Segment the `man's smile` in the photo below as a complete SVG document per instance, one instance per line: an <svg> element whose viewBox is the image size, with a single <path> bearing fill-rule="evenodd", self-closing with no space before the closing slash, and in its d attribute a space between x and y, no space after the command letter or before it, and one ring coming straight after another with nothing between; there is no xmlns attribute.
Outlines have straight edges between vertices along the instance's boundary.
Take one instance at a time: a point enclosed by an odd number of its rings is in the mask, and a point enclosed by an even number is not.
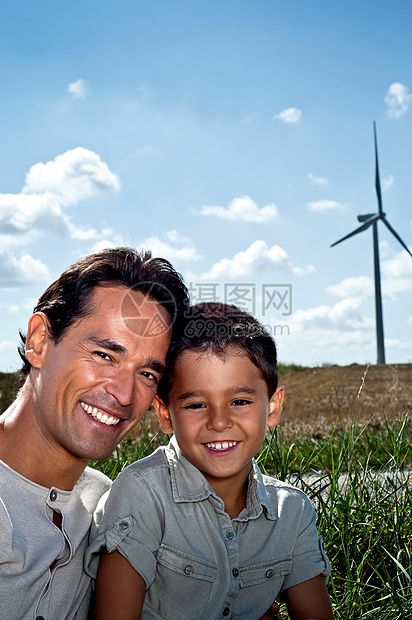
<svg viewBox="0 0 412 620"><path fill-rule="evenodd" d="M120 418L114 417L108 414L101 411L96 407L93 407L82 401L81 400L80 404L84 411L89 414L95 419L104 424L109 425L116 425L120 422Z"/></svg>

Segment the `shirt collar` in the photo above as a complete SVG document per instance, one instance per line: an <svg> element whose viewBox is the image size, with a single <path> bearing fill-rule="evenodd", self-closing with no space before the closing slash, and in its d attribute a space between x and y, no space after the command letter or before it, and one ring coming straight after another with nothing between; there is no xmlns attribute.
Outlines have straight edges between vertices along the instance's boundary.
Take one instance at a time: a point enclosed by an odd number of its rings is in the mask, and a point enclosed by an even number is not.
<svg viewBox="0 0 412 620"><path fill-rule="evenodd" d="M210 497L213 502L223 507L223 501L217 496L204 476L183 454L174 436L165 450L170 469L173 501L177 503L202 501ZM248 490L245 509L233 520L238 521L245 521L259 517L264 508L267 519L275 520L277 516L269 500L261 473L255 460L253 458L248 477Z"/></svg>

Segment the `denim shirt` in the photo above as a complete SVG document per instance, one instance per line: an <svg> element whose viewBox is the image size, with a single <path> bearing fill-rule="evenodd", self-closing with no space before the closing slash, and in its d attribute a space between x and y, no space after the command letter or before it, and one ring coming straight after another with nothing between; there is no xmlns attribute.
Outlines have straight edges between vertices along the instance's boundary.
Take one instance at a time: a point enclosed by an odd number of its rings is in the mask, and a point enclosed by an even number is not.
<svg viewBox="0 0 412 620"><path fill-rule="evenodd" d="M185 458L173 437L168 446L157 450L150 456L127 467L114 482L101 517L98 535L92 542L86 555L86 570L92 576L96 575L100 550L106 546L108 552L118 550L144 579L147 587L141 619L200 620L235 619L258 620L283 590L322 573L326 580L330 573L330 566L316 529L316 516L310 501L302 491L268 476L263 476L254 460L249 473L246 508L232 520L225 511L223 502L214 492L203 474Z"/></svg>

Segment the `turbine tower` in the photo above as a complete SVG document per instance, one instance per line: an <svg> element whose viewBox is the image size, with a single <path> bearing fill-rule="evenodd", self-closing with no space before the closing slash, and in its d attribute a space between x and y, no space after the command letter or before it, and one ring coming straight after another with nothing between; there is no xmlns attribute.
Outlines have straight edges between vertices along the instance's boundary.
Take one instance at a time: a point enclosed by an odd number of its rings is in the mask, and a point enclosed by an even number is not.
<svg viewBox="0 0 412 620"><path fill-rule="evenodd" d="M376 166L376 179L375 184L378 203L378 212L374 214L358 215L358 221L363 223L360 227L331 245L332 247L372 226L373 238L374 260L375 298L376 322L377 348L377 364L385 364L384 338L381 287L379 255L378 234L377 224L380 219L408 253L412 258L412 254L407 246L386 219L386 215L383 211L381 190L378 161L378 155L376 131L376 124L374 121L375 164Z"/></svg>

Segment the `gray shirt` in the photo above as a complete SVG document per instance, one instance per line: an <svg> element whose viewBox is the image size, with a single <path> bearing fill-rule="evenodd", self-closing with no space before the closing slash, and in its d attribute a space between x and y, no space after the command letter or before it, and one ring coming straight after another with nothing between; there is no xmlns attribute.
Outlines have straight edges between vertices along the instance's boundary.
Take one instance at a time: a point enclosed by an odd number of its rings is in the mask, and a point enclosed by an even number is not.
<svg viewBox="0 0 412 620"><path fill-rule="evenodd" d="M108 551L118 550L144 579L147 586L142 619L212 620L233 618L248 620L259 619L279 594L287 588L321 574L328 578L330 567L316 529L316 516L310 500L298 489L262 474L253 460L249 475L246 508L232 520L225 511L223 502L214 492L201 472L186 459L173 438L168 447L160 448L149 457L131 465L118 476L109 495L100 524L99 533L86 554L86 570L94 576L97 570L99 552L105 545Z"/></svg>
<svg viewBox="0 0 412 620"><path fill-rule="evenodd" d="M33 620L40 617L46 620L83 620L87 618L91 592L90 579L83 570L84 554L88 544L92 515L99 499L110 486L110 480L100 472L87 468L72 491L65 491L54 487L45 488L24 477L0 461L0 620ZM61 530L53 524L53 510L62 514Z"/></svg>

